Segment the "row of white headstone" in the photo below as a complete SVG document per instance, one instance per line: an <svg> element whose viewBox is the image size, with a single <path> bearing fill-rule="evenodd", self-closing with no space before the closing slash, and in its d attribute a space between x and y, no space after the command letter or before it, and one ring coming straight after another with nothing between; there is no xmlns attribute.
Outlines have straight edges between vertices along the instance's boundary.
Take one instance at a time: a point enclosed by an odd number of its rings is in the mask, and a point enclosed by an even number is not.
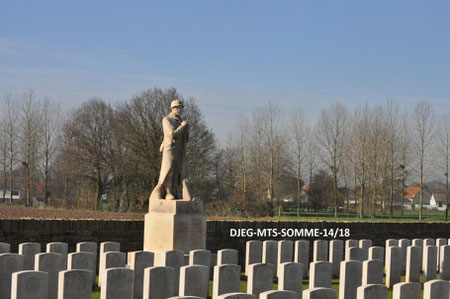
<svg viewBox="0 0 450 299"><path fill-rule="evenodd" d="M428 245L432 239L414 239L411 246L406 246L406 255L400 245L409 245L406 239L398 240L388 239L385 248L372 245L370 240L331 240L315 240L313 250L313 262L309 263L309 241L248 241L246 248L247 293L266 298L291 298L290 290L298 298L321 298L336 297L335 291L331 289L332 276L340 274L340 298L372 298L370 294L377 294L378 298L387 298L382 294L389 287L399 288L397 298L414 298L403 294L415 293L421 269L424 265L424 282L432 280L432 283L425 284L425 295L428 287L431 293L435 288L444 292L449 270L450 247L440 239L436 240L437 245ZM120 252L120 244L115 242L102 242L100 246L99 282L102 298L168 298L176 295L206 297L208 292L210 276L210 266L216 265L213 275L213 299L240 291L241 269L238 263L238 252L233 249L219 250L216 256L205 250L193 250L186 256L180 251L159 252L137 251L128 253L128 264L125 252ZM41 253L40 243L23 243L19 245L19 254L4 253L0 255L0 298L91 298L97 260L97 243L83 242L77 244L77 252L67 254L67 243L56 242L47 244L46 253ZM436 276L438 248L440 252L440 281L433 280ZM309 265L309 289L302 292L303 278L308 272ZM10 252L10 244L0 243L0 252ZM278 276L279 292L273 291L273 276ZM402 270L406 270L406 283L399 283ZM382 285L384 264L386 269L386 286ZM429 298L447 298L450 296L438 297L432 293ZM383 265L385 250L387 259ZM41 291L42 297L36 296Z"/></svg>
<svg viewBox="0 0 450 299"><path fill-rule="evenodd" d="M215 256L209 250L193 250L187 255L180 251L159 252L155 253L148 251L137 251L125 253L120 251L120 244L116 242L104 242L100 244L99 275L98 285L101 286L101 298L115 299L138 298L167 298L177 295L185 296L194 295L206 298L208 294L212 260L214 256L214 264L229 266L240 280L240 266L238 266L238 251L233 249L220 250ZM28 242L19 244L18 253L10 253L10 244L0 242L0 298L26 299L33 298L69 299L74 298L78 299L91 298L97 263L97 244L92 242L82 242L77 244L76 252L68 253L68 244L63 242L47 243L46 252L41 252L41 247L39 243Z"/></svg>

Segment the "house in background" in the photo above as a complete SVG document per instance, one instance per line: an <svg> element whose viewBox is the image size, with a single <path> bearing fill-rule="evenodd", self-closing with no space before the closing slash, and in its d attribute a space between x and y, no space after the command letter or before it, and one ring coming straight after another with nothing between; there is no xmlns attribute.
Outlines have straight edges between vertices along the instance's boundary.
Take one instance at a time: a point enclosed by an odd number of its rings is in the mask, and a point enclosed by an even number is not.
<svg viewBox="0 0 450 299"><path fill-rule="evenodd" d="M434 191L433 194L432 198L430 201L430 205L434 207L436 207L436 209L440 211L444 211L447 209L447 205L446 192L444 191Z"/></svg>
<svg viewBox="0 0 450 299"><path fill-rule="evenodd" d="M427 209L443 211L447 208L445 194L445 192L432 192L428 189L424 187L423 194L423 199L422 206ZM405 190L405 198L408 202L408 204L412 206L419 207L420 205L420 187L406 187Z"/></svg>
<svg viewBox="0 0 450 299"><path fill-rule="evenodd" d="M24 192L21 190L13 190L12 195L12 201L11 203L16 205L19 204L23 204L24 200ZM11 194L10 190L0 190L0 202L10 204ZM3 199L3 198L5 198L4 202Z"/></svg>

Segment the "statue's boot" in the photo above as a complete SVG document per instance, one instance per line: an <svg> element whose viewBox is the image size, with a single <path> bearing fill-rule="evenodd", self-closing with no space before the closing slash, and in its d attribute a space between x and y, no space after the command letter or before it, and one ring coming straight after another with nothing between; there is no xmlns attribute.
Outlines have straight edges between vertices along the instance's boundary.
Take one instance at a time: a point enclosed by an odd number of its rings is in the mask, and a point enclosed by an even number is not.
<svg viewBox="0 0 450 299"><path fill-rule="evenodd" d="M172 193L171 188L167 187L166 190L166 194L165 199L168 200L175 200L176 198L174 194Z"/></svg>
<svg viewBox="0 0 450 299"><path fill-rule="evenodd" d="M151 194L149 199L150 201L153 200L163 199L165 197L164 190L164 185L160 184L158 184L154 189Z"/></svg>
<svg viewBox="0 0 450 299"><path fill-rule="evenodd" d="M188 188L189 183L188 179L184 179L182 183L183 200L185 200L189 201L193 200L189 191L189 186Z"/></svg>

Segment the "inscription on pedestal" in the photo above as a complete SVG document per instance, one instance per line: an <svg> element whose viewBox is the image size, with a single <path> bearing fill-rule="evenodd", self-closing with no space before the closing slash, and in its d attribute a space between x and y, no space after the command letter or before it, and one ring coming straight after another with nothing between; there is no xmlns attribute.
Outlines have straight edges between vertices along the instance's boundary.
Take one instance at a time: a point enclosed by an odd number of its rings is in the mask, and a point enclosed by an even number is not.
<svg viewBox="0 0 450 299"><path fill-rule="evenodd" d="M144 250L155 251L180 250L186 252L195 249L205 249L206 243L206 219L202 214L202 201L177 201L159 200L151 205L150 212L145 216L144 239Z"/></svg>
<svg viewBox="0 0 450 299"><path fill-rule="evenodd" d="M189 223L185 223L182 221L177 225L176 229L178 230L177 235L180 237L177 239L175 239L175 246L179 246L183 248L198 249L205 248L199 243L203 238L203 234L205 230L203 226L203 219L189 219Z"/></svg>

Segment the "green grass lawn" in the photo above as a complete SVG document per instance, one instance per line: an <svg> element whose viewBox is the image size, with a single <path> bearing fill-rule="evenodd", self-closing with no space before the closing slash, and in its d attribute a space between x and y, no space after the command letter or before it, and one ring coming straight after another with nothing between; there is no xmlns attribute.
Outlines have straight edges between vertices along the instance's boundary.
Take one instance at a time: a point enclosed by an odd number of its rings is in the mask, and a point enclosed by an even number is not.
<svg viewBox="0 0 450 299"><path fill-rule="evenodd" d="M418 217L418 211L405 211L402 216L397 210L391 219L389 214L378 214L373 218L368 217L360 218L359 219L355 213L349 213L341 212L338 217L334 217L334 213L324 212L308 212L302 211L299 217L297 216L297 212L287 211L289 212L283 212L280 217L277 216L273 217L244 219L237 217L227 217L226 220L249 220L256 221L254 220L269 221L317 221L340 222L414 222L419 222ZM445 222L445 215L443 211L424 211L421 222L429 223L436 222ZM207 217L211 220L218 219L223 219L225 218ZM449 221L450 223L450 216Z"/></svg>
<svg viewBox="0 0 450 299"><path fill-rule="evenodd" d="M332 288L336 290L336 298L338 298L339 292L339 279L335 277L332 281ZM247 281L245 280L241 280L240 287L240 292L245 293L247 292ZM302 289L305 290L309 288L309 280L310 279L306 278L303 281L303 285ZM92 299L100 299L100 291L94 291L92 297ZM209 297L207 298L212 298L212 281L210 281L209 293ZM393 293L392 295L392 290L388 290L388 299L392 299ZM278 289L278 285L275 279L275 283L273 285L273 289L276 290ZM401 281L402 282L406 281L405 280L405 276L402 276ZM422 275L421 273L420 280L421 282L422 280ZM439 279L439 272L437 275L437 279ZM382 282L385 283L385 277ZM422 292L422 298L423 296L423 290Z"/></svg>

